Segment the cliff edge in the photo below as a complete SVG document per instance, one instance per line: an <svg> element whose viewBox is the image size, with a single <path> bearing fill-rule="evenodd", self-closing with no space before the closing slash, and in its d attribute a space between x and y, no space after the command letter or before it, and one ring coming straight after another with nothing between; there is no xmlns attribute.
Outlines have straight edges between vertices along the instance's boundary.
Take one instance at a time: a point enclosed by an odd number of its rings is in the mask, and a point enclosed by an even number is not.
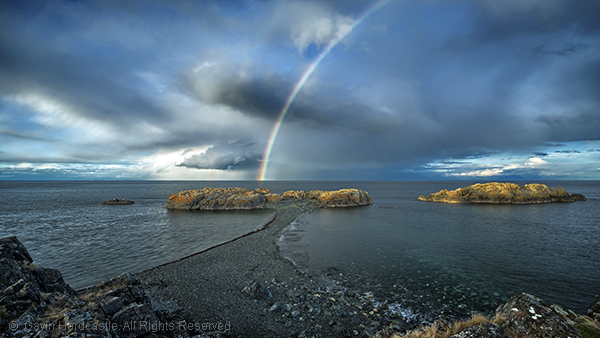
<svg viewBox="0 0 600 338"><path fill-rule="evenodd" d="M452 191L444 190L430 194L427 198L423 195L419 196L418 201L453 203L478 203L501 204L530 204L543 203L584 201L587 199L582 195L576 193L570 194L561 187L555 188L550 188L543 184L532 184L520 185L512 183L495 183L476 184L464 188L460 188Z"/></svg>
<svg viewBox="0 0 600 338"><path fill-rule="evenodd" d="M232 210L255 209L274 209L277 205L283 201L296 200L310 201L314 203L316 208L360 206L372 204L372 201L367 192L356 189L343 189L335 191L323 191L319 190L309 191L286 191L282 195L271 193L269 189L263 188L259 188L252 190L236 187L234 188L208 188L184 191L171 195L167 203L167 209L200 210Z"/></svg>

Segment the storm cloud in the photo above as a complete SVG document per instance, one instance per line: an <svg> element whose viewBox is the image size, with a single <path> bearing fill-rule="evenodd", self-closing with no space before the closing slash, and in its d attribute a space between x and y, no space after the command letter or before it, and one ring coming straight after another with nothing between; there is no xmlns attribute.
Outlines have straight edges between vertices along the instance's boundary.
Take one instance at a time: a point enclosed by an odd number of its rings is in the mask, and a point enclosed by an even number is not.
<svg viewBox="0 0 600 338"><path fill-rule="evenodd" d="M128 173L127 178L255 179L271 134L279 130L269 161L268 179L369 179L507 177L531 178L600 177L596 164L600 142L600 22L596 18L600 5L597 1L531 0L390 1L374 3L370 1L180 1L117 2L93 0L75 2L73 1L2 2L0 12L0 176L22 178L36 170L48 170L48 178L58 174L62 167L72 178L97 166L104 177L111 177L111 164ZM346 36L319 64L298 93L280 127L275 124L303 74L336 37L347 32ZM363 14L379 3L384 6L359 22Z"/></svg>
<svg viewBox="0 0 600 338"><path fill-rule="evenodd" d="M238 140L230 142L221 142L211 146L205 151L199 154L195 154L188 157L182 162L176 165L183 167L201 169L234 170L238 170L257 169L260 165L263 156L264 146L260 147L259 142L248 140Z"/></svg>

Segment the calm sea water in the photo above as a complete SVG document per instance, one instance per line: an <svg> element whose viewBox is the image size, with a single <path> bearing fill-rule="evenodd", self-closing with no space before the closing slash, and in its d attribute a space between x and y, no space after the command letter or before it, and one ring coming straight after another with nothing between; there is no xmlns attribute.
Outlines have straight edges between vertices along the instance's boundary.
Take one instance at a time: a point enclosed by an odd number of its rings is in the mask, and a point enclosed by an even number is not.
<svg viewBox="0 0 600 338"><path fill-rule="evenodd" d="M137 272L187 256L257 229L273 217L274 211L223 211L195 212L166 209L166 202L171 194L184 190L203 188L207 186L219 187L230 186L231 182L156 182L152 181L116 182L48 181L24 182L0 181L0 237L15 235L24 243L37 265L59 269L67 283L76 289L90 286L102 279L113 277L124 272ZM133 200L136 204L119 206L101 205L102 202L113 198Z"/></svg>
<svg viewBox="0 0 600 338"><path fill-rule="evenodd" d="M357 186L368 191L374 202L372 206L346 209L322 209L301 216L285 230L280 240L281 253L292 259L301 268L315 272L325 273L340 282L365 292L372 292L377 297L401 309L410 309L419 313L465 316L472 311L490 313L514 294L524 292L536 295L552 304L557 304L583 314L587 313L596 293L600 292L600 181L554 181L540 182L552 187L563 186L569 193L580 192L588 198L586 202L525 205L468 205L419 202L416 197L445 189L454 189L476 183L461 181L439 182L401 181L397 182L360 182Z"/></svg>
<svg viewBox="0 0 600 338"><path fill-rule="evenodd" d="M375 203L366 207L318 210L301 216L283 232L280 244L282 254L292 259L301 268L317 274L323 273L361 292L372 292L376 297L402 309L411 309L419 313L463 315L471 311L489 312L517 292L528 292L584 314L600 287L600 181L542 181L552 187L562 186L568 191L582 193L589 199L585 202L535 205L458 205L417 202L418 195L474 184L466 181L434 182L413 181L307 182L216 182L98 181L24 182L0 181L0 237L15 235L26 245L36 264L59 269L74 288L82 288L126 271L136 272L192 254L261 227L273 215L273 211L197 212L166 210L166 202L171 193L206 187L266 187L277 193L287 190L333 190L351 187L367 190ZM125 198L137 202L129 206L103 206L100 202L113 198Z"/></svg>

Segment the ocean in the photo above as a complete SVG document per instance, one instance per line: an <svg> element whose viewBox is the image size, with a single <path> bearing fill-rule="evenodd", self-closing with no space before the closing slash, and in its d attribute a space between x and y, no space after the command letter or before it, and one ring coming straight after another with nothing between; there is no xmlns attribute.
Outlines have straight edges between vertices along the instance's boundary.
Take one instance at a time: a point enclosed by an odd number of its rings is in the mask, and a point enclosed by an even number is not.
<svg viewBox="0 0 600 338"><path fill-rule="evenodd" d="M569 193L583 193L589 199L583 202L528 205L468 205L419 202L416 197L445 189L454 189L478 182L470 181L274 181L259 182L211 181L0 181L0 237L15 235L25 244L37 265L59 269L67 282L76 289L93 285L97 281L128 271L137 272L184 257L260 228L273 217L274 211L175 211L166 209L166 201L173 192L206 187L265 187L278 194L288 190L335 190L343 188L356 188L368 191L374 202L372 206L317 210L300 216L283 231L278 243L283 256L293 261L299 269L320 275L362 293L371 293L375 299L401 311L429 316L439 315L464 316L471 312L490 313L515 293L526 292L579 313L585 314L600 286L600 181L541 181L551 187L563 186ZM100 203L113 198L133 200L135 204L128 206L105 206Z"/></svg>

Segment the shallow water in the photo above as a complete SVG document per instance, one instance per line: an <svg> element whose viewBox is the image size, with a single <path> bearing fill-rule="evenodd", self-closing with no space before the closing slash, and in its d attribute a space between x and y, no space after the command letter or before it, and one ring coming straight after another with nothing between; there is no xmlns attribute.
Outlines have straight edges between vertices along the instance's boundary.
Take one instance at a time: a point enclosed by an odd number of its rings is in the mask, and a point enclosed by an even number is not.
<svg viewBox="0 0 600 338"><path fill-rule="evenodd" d="M565 181L557 182L541 182L553 187L561 185L569 192L583 193L589 199L584 202L529 205L467 205L418 202L416 197L445 189L453 189L477 182L361 182L360 188L368 191L374 202L372 206L343 209L323 209L302 215L284 231L279 245L283 255L292 259L301 269L327 274L334 279L363 292L372 291L378 298L414 311L436 315L442 313L463 317L472 311L489 313L516 293L527 292L580 313L586 313L593 300L594 294L600 292L600 221L600 182Z"/></svg>

